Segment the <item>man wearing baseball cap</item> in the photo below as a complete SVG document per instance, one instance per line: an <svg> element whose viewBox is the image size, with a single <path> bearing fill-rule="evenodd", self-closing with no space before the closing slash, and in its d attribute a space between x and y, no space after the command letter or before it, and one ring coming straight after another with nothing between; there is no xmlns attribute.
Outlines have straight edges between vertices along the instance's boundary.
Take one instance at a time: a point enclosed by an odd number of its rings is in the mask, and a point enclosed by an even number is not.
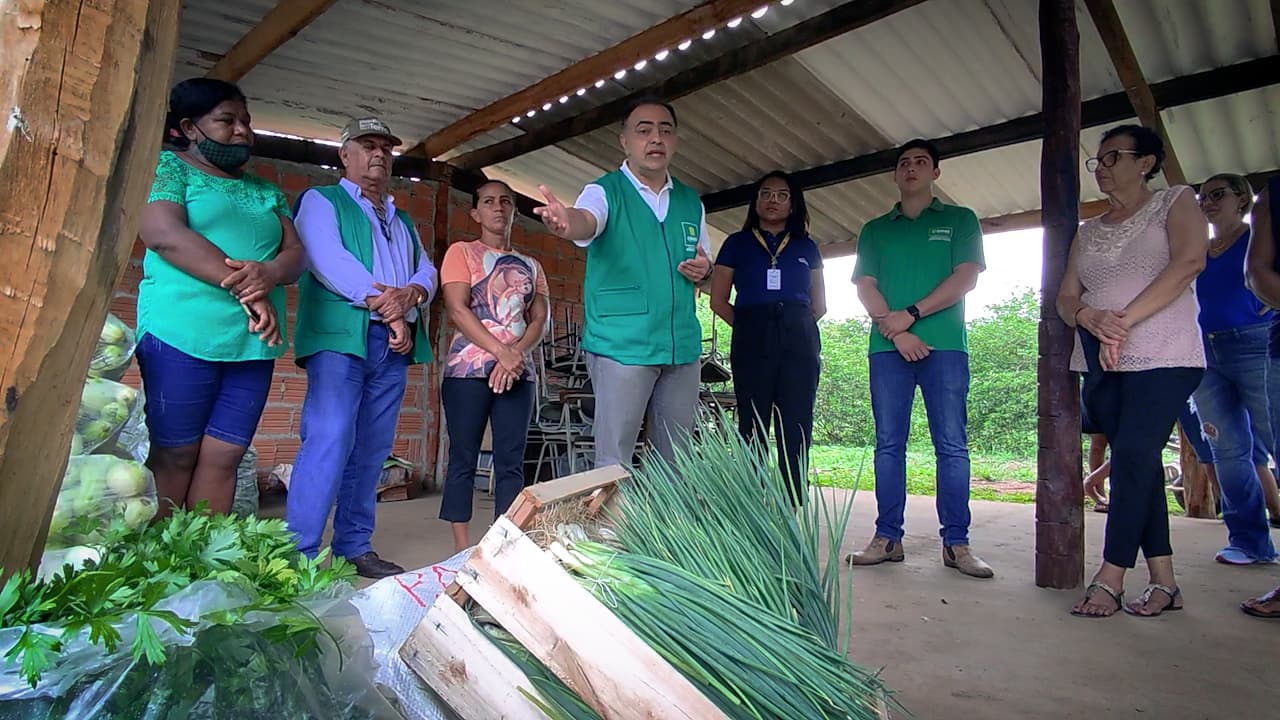
<svg viewBox="0 0 1280 720"><path fill-rule="evenodd" d="M402 143L379 118L353 118L342 130L339 154L344 175L337 185L310 188L300 196L295 221L310 267L300 280L295 339L295 361L306 370L308 382L301 420L301 447L297 456L288 494L287 519L302 552L312 557L318 552L330 512L336 506L331 547L334 555L349 559L363 577L378 578L404 572L402 567L379 557L370 544L376 513L376 487L384 463L391 451L410 364L432 361L425 310L437 289L437 275L406 211L397 209L387 189L393 162L392 149Z"/></svg>

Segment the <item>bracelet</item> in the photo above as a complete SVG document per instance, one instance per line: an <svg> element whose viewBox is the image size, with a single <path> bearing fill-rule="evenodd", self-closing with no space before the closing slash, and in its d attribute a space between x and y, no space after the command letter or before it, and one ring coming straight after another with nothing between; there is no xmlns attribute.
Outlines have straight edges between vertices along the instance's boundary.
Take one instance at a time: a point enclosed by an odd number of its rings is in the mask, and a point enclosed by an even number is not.
<svg viewBox="0 0 1280 720"><path fill-rule="evenodd" d="M1078 317L1081 312L1089 306L1082 304L1075 312L1073 315L1073 323L1077 326L1079 325L1079 321Z"/></svg>

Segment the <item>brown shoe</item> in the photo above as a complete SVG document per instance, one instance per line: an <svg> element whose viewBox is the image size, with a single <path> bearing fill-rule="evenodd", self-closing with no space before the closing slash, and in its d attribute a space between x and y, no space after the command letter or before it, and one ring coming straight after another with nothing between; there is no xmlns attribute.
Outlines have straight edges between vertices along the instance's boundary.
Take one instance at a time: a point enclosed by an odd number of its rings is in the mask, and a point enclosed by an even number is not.
<svg viewBox="0 0 1280 720"><path fill-rule="evenodd" d="M880 536L875 536L864 550L851 553L846 559L849 564L855 566L868 566L880 564L886 562L902 562L904 558L904 551L901 541L893 540Z"/></svg>
<svg viewBox="0 0 1280 720"><path fill-rule="evenodd" d="M968 545L943 546L943 562L946 567L953 568L964 574L977 578L987 579L994 577L994 570L979 557L972 553Z"/></svg>

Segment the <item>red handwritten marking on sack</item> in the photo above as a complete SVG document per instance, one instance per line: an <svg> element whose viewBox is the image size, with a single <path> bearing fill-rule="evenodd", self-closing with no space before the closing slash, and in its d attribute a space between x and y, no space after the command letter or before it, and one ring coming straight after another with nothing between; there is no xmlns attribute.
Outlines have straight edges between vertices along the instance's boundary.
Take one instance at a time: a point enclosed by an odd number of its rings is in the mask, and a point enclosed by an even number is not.
<svg viewBox="0 0 1280 720"><path fill-rule="evenodd" d="M420 572L414 572L395 576L396 583L421 607L426 608L427 604L415 590L424 584L424 574ZM439 565L429 567L441 589L446 586L456 574L455 570ZM415 580L410 584L405 583L404 578L411 575Z"/></svg>

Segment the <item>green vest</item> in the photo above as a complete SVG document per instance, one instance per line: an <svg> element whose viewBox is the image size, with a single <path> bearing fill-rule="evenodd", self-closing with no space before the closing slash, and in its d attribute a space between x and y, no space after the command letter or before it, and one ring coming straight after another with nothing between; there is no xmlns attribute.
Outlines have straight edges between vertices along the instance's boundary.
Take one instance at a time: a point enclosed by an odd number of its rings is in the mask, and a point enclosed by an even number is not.
<svg viewBox="0 0 1280 720"><path fill-rule="evenodd" d="M299 280L297 314L294 343L296 363L302 366L306 358L318 352L327 350L366 358L370 313L368 309L353 306L349 300L329 290L308 269ZM361 208L340 185L311 188L334 205L343 246L371 272L373 265L371 223ZM430 363L433 357L426 330L427 326L425 308L419 308L418 320L410 326L414 336L413 363ZM422 251L420 241L409 216L398 208L395 215L405 224L413 241L413 267L417 266Z"/></svg>
<svg viewBox="0 0 1280 720"><path fill-rule="evenodd" d="M626 365L653 365L684 364L699 360L701 353L701 328L696 315L695 286L676 270L679 263L694 256L701 232L702 206L697 192L673 179L667 216L661 224L629 179L619 170L605 175L595 182L604 189L610 213L604 230L588 245L584 289L586 319L582 342L583 349Z"/></svg>

